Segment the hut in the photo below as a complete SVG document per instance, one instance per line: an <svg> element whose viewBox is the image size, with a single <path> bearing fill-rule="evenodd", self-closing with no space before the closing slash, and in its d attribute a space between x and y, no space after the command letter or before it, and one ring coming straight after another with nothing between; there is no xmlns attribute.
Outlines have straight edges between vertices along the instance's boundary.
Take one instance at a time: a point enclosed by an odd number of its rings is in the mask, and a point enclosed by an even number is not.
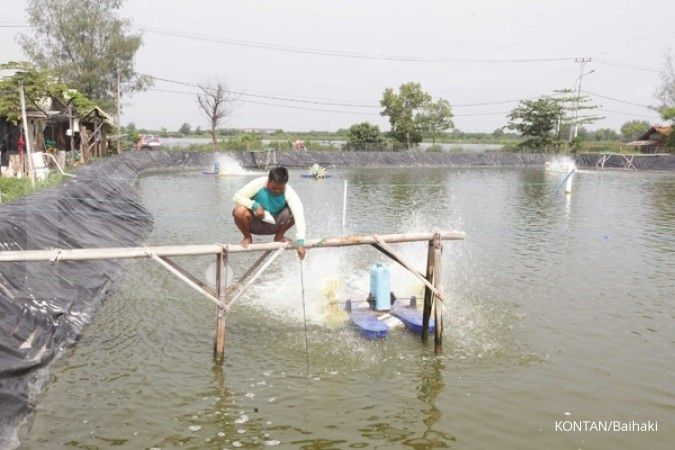
<svg viewBox="0 0 675 450"><path fill-rule="evenodd" d="M109 154L109 150L108 135L114 128L112 120L100 107L95 106L90 111L82 116L79 126L80 140L80 148L83 162L89 162L93 156L99 158Z"/></svg>
<svg viewBox="0 0 675 450"><path fill-rule="evenodd" d="M666 142L672 130L672 126L653 126L635 141L629 143L626 145L635 147L640 153L651 154L659 153Z"/></svg>
<svg viewBox="0 0 675 450"><path fill-rule="evenodd" d="M70 161L75 161L75 153L82 155L81 161L86 164L94 157L103 157L109 154L108 135L114 128L113 122L106 112L96 105L87 112L82 115L82 108L75 107L67 97L50 96L43 99L37 104L27 105L26 113L29 132L29 137L33 151L56 154L60 151L68 152ZM15 123L8 118L0 116L0 166L11 166L9 173L25 172L25 168L18 139L23 133L21 122Z"/></svg>

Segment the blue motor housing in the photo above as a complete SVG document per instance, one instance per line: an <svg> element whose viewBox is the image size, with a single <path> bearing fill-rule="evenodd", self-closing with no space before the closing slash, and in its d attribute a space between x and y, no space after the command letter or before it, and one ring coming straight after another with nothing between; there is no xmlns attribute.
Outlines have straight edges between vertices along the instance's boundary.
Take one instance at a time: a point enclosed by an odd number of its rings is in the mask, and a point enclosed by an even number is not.
<svg viewBox="0 0 675 450"><path fill-rule="evenodd" d="M385 311L391 309L390 291L390 273L388 268L385 264L377 263L370 268L370 296L373 300L374 304L374 309L380 311Z"/></svg>

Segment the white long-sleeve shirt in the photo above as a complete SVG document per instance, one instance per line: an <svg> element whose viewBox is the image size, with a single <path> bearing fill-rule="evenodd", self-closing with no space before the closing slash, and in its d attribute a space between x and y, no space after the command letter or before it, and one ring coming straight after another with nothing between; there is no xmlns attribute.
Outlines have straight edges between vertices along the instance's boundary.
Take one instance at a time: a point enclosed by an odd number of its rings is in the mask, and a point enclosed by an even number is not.
<svg viewBox="0 0 675 450"><path fill-rule="evenodd" d="M288 184L286 184L285 192L277 196L273 195L266 187L268 177L264 176L253 179L234 194L233 201L237 204L253 211L259 206L273 214L277 213L287 206L294 218L296 229L296 239L299 245L304 245L306 227L305 222L303 205L295 190Z"/></svg>

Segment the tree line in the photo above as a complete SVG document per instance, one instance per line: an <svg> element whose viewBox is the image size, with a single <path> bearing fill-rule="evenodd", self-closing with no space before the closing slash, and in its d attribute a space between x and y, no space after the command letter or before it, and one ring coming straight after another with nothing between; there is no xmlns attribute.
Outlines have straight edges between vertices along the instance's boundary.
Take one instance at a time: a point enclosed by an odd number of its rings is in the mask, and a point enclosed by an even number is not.
<svg viewBox="0 0 675 450"><path fill-rule="evenodd" d="M82 98L107 108L117 104L117 94L126 95L149 88L152 79L135 71L135 57L142 44L142 36L132 30L130 20L120 17L118 12L124 0L28 0L27 12L30 30L20 36L20 44L40 77L45 74L81 94ZM535 99L523 100L507 115L507 124L491 133L494 139L518 138L518 149L544 151L577 150L583 140L615 140L620 134L610 129L588 131L585 127L603 118L597 114L598 107L587 96L579 96L568 90L558 90ZM368 122L353 123L345 132L346 149L413 149L426 137L433 146L440 140L459 138L460 131L454 128L452 104L444 98L435 99L417 82L406 82L397 88L385 88L380 101L381 115L389 120L390 129L386 132ZM214 148L221 131L220 127L239 97L222 82L199 85L195 101L209 124L205 131L210 134ZM675 72L669 51L661 77L661 85L656 95L660 103L654 107L665 121L675 122ZM648 129L650 125L644 121L633 120L625 123L620 130L622 139L632 140ZM185 134L203 131L184 123L179 132ZM14 99L8 99L4 104L5 110L13 109ZM675 148L675 133L671 133L669 144ZM24 72L29 71L28 66L22 66Z"/></svg>

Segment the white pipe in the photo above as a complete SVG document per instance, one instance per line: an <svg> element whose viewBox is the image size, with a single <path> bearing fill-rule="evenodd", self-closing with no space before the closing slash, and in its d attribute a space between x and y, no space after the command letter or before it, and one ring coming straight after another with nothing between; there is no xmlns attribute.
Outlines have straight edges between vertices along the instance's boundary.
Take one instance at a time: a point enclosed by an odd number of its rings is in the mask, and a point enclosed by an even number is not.
<svg viewBox="0 0 675 450"><path fill-rule="evenodd" d="M570 194L572 189L572 183L573 173L575 170L574 165L571 164L567 166L567 177L565 191L566 194Z"/></svg>
<svg viewBox="0 0 675 450"><path fill-rule="evenodd" d="M43 153L43 157L46 156L50 157L54 162L56 166L59 170L63 176L74 177L76 176L72 174L65 173L58 163L54 156L48 153Z"/></svg>
<svg viewBox="0 0 675 450"><path fill-rule="evenodd" d="M343 204L342 225L343 231L346 226L346 218L347 198L347 192L348 184L347 180L344 180L343 202Z"/></svg>

